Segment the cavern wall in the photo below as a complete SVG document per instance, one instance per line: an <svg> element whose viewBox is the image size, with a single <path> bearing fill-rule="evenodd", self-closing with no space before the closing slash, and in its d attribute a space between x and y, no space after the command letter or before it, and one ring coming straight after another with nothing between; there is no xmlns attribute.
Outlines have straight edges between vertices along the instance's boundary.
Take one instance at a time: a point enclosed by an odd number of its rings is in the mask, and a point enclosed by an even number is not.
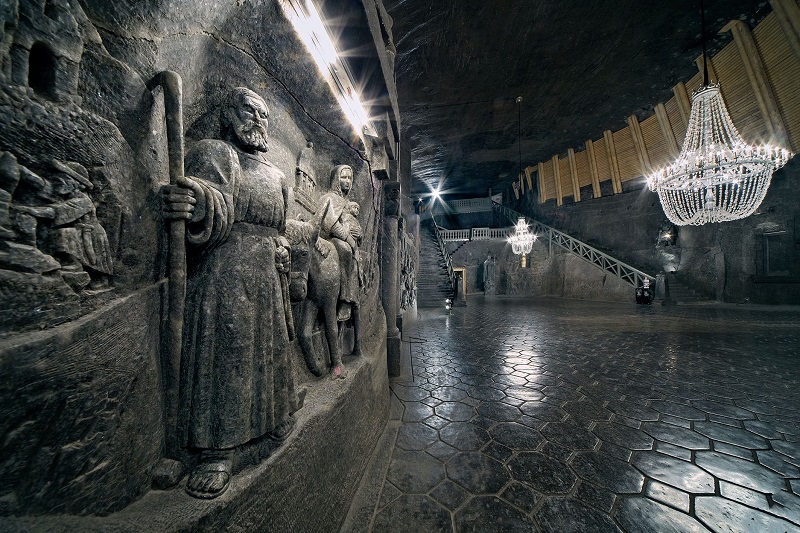
<svg viewBox="0 0 800 533"><path fill-rule="evenodd" d="M137 529L148 522L155 528L213 530L230 520L241 526L267 524L292 532L326 529L343 520L351 496L387 416L386 321L381 303L380 236L383 205L382 180L399 180L394 158L398 117L386 34L378 2L355 2L352 18L338 22L350 29L350 44L366 44L361 70L375 73L365 86L375 101L376 132L367 137L356 133L283 10L289 4L270 0L117 2L98 0L22 0L5 3L0 14L5 30L0 47L0 283L3 304L0 313L0 435L0 519L12 528L29 526ZM250 307L251 293L275 281L271 311L284 318L285 346L277 339L270 349L285 354L280 385L290 393L295 431L286 436L276 421L266 436L285 443L236 442L230 494L210 503L184 494L183 469L201 462L200 449L171 441L177 420L188 417L170 384L199 379L185 368L178 377L166 333L176 316L168 288L176 267L169 263L162 188L170 182L167 128L174 119L164 105L170 89L148 83L164 70L176 71L182 80L182 122L187 165L195 157L194 196L199 202L188 223L190 233L204 225L220 241L209 247L192 233L187 244L188 308L177 316L188 324L198 308L214 317L224 309L237 309L231 336L217 339L231 347L260 345L237 330L247 320L263 336L262 312ZM322 285L312 261L336 256L332 243L352 237L352 295L334 305L332 322L342 328L345 379L327 379L340 338L325 333L324 312L306 314L314 284ZM263 101L268 151L249 150L225 113L253 113ZM256 153L255 174L268 176L283 195L245 181ZM191 291L217 285L220 299L216 308ZM232 88L247 87L256 95L231 105ZM352 186L343 192L340 184L341 164L350 169ZM230 247L251 236L268 248ZM259 252L274 249L275 257L254 265ZM311 258L310 271L298 272L302 253ZM195 345L184 325L182 349ZM161 487L179 484L166 491L150 490L154 482ZM213 383L233 391L237 383ZM258 268L278 271L263 278ZM224 169L220 150L231 160Z"/></svg>

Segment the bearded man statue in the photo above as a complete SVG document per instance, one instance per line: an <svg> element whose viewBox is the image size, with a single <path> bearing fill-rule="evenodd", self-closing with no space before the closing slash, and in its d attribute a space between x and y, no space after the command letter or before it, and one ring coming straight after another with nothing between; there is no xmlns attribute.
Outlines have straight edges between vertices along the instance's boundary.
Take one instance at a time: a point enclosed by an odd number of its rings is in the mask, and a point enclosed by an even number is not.
<svg viewBox="0 0 800 533"><path fill-rule="evenodd" d="M232 459L235 448L258 438L285 439L292 427L292 414L298 407L290 356L291 309L288 297L289 245L284 237L288 192L283 173L263 157L267 149L268 108L263 98L247 88L236 88L229 94L220 116L222 139L200 140L186 158L186 177L175 186L164 187L164 218L186 218L188 276L180 387L179 435L187 449L199 452L198 464L192 470L185 490L197 498L216 498L226 490L232 477Z"/></svg>

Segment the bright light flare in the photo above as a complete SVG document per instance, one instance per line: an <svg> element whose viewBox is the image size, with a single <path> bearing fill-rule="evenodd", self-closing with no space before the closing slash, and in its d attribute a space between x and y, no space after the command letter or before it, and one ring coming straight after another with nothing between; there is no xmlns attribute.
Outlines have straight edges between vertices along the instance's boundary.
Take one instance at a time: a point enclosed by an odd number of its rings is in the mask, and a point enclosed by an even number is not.
<svg viewBox="0 0 800 533"><path fill-rule="evenodd" d="M312 0L281 0L281 5L285 14L314 60L322 76L326 79L342 110L358 135L362 137L366 135L377 136L358 93L355 89L351 76L336 47L326 30L323 22Z"/></svg>

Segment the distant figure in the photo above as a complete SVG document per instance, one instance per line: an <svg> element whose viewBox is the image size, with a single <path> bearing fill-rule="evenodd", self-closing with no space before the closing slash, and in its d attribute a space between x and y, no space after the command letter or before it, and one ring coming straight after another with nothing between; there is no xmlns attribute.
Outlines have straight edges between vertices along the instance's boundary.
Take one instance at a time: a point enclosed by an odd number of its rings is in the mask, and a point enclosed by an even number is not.
<svg viewBox="0 0 800 533"><path fill-rule="evenodd" d="M490 253L487 253L487 257L483 264L483 273L484 295L493 295L495 291L495 260Z"/></svg>

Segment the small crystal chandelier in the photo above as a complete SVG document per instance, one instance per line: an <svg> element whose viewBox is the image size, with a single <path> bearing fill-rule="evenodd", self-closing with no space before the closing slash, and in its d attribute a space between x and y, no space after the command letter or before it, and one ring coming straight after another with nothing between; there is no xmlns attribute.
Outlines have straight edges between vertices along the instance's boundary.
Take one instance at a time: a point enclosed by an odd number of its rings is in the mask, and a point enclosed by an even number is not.
<svg viewBox="0 0 800 533"><path fill-rule="evenodd" d="M522 255L522 263L525 267L525 256L532 251L533 242L537 240L537 236L529 231L527 224L524 217L519 217L513 233L508 240L512 247L513 253L517 255ZM518 110L518 139L519 171L520 189L521 191L523 173L522 169L521 146L521 107L522 97L518 96L516 99Z"/></svg>
<svg viewBox="0 0 800 533"><path fill-rule="evenodd" d="M513 253L517 255L527 255L532 251L533 242L537 240L537 236L529 231L527 224L524 217L519 217L515 227L514 233L507 239L512 246Z"/></svg>
<svg viewBox="0 0 800 533"><path fill-rule="evenodd" d="M735 220L749 216L759 207L767 192L773 172L784 165L793 154L786 149L764 145L747 145L732 122L721 95L719 84L709 84L706 62L705 24L703 15L703 28L704 86L693 93L689 122L683 146L678 158L669 166L650 175L648 181L649 188L657 192L664 211L671 222L677 225L697 225Z"/></svg>

